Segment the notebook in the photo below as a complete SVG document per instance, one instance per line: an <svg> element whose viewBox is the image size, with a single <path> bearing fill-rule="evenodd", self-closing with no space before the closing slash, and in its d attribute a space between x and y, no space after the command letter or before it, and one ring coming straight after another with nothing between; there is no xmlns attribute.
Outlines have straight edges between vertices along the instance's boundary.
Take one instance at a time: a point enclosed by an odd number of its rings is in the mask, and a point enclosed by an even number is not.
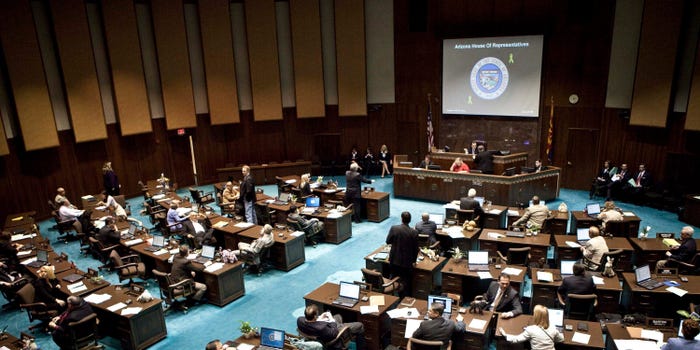
<svg viewBox="0 0 700 350"><path fill-rule="evenodd" d="M340 282L340 287L339 296L332 304L346 307L350 308L354 306L359 301L360 297L360 286L353 283L345 282Z"/></svg>
<svg viewBox="0 0 700 350"><path fill-rule="evenodd" d="M83 279L84 277L84 276L77 274L74 273L63 277L62 279L67 282L72 284Z"/></svg>
<svg viewBox="0 0 700 350"><path fill-rule="evenodd" d="M443 312L442 317L448 320L450 319L452 311L452 299L448 297L429 295L427 301L428 309L435 302L443 304L444 308ZM424 318L428 319L427 313Z"/></svg>
<svg viewBox="0 0 700 350"><path fill-rule="evenodd" d="M655 289L664 285L663 282L656 280L651 278L651 275L649 265L643 265L643 266L636 268L635 271L636 284L649 290Z"/></svg>
<svg viewBox="0 0 700 350"><path fill-rule="evenodd" d="M577 228L577 240L580 245L585 245L588 240L590 240L589 229L590 228Z"/></svg>
<svg viewBox="0 0 700 350"><path fill-rule="evenodd" d="M283 349L284 345L285 335L285 331L263 327L261 327L260 334L260 345L258 349L264 350Z"/></svg>
<svg viewBox="0 0 700 350"><path fill-rule="evenodd" d="M564 310L562 309L550 309L552 308L548 309L549 322L550 326L554 325L559 332L563 331L564 322Z"/></svg>
<svg viewBox="0 0 700 350"><path fill-rule="evenodd" d="M36 260L26 265L29 267L34 268L38 268L48 264L48 250L38 249L37 250Z"/></svg>
<svg viewBox="0 0 700 350"><path fill-rule="evenodd" d="M489 263L488 251L474 251L470 250L468 253L468 267L469 271L489 271L489 267L488 263Z"/></svg>
<svg viewBox="0 0 700 350"><path fill-rule="evenodd" d="M588 216L595 218L597 218L598 214L601 212L599 203L589 203L587 204L586 205L586 211Z"/></svg>
<svg viewBox="0 0 700 350"><path fill-rule="evenodd" d="M212 260L215 256L216 249L214 246L204 245L203 244L201 255L195 259L193 260L199 263L204 264Z"/></svg>
<svg viewBox="0 0 700 350"><path fill-rule="evenodd" d="M163 247L165 246L165 238L164 236L154 235L152 239L152 243L151 246L145 247L144 249L148 251L154 252L159 250Z"/></svg>

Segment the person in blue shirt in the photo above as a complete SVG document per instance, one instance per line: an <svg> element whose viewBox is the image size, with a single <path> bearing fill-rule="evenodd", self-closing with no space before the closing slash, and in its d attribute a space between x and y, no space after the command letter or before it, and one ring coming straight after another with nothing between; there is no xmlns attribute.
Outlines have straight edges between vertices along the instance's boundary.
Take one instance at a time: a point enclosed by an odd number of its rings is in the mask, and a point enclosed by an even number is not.
<svg viewBox="0 0 700 350"><path fill-rule="evenodd" d="M183 226L179 223L189 219L188 217L181 217L177 210L179 206L179 200L173 200L170 205L167 215L166 220L171 232L177 231L181 230Z"/></svg>
<svg viewBox="0 0 700 350"><path fill-rule="evenodd" d="M682 330L683 338L669 338L667 343L661 347L661 350L700 350L700 341L694 339L700 332L700 326L697 320L690 319L686 319L683 323Z"/></svg>

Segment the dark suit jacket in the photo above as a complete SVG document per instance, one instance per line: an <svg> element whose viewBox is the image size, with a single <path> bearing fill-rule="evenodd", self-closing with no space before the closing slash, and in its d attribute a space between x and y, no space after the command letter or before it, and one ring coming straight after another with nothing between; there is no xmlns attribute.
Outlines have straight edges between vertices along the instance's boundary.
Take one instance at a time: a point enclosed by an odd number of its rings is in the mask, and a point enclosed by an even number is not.
<svg viewBox="0 0 700 350"><path fill-rule="evenodd" d="M204 229L204 233L197 233L191 220L186 220L183 224L186 234L190 234L195 237L195 238L200 246L203 242L211 240L213 234L213 230L209 224L207 220L199 220L198 223L201 224Z"/></svg>
<svg viewBox="0 0 700 350"><path fill-rule="evenodd" d="M518 293L513 287L509 287L501 299L499 305L496 306L493 311L500 312L512 312L513 316L517 316L523 312ZM498 281L492 281L484 297L490 305L494 301L498 291L499 287Z"/></svg>
<svg viewBox="0 0 700 350"><path fill-rule="evenodd" d="M474 214L476 216L480 216L484 213L482 207L481 207L479 202L472 198L468 197L462 197L464 198L460 198L460 209L463 210L474 210Z"/></svg>
<svg viewBox="0 0 700 350"><path fill-rule="evenodd" d="M72 307L70 310L66 310L61 316L57 325L59 328L56 329L56 331L63 331L68 332L68 323L79 321L93 313L92 308L88 302L82 301L80 305Z"/></svg>
<svg viewBox="0 0 700 350"><path fill-rule="evenodd" d="M437 224L434 222L429 220L427 221L422 220L415 224L415 229L421 234L429 235L429 238L430 244L434 243L436 240L436 236L435 236L437 228Z"/></svg>
<svg viewBox="0 0 700 350"><path fill-rule="evenodd" d="M447 320L442 317L439 317L423 321L413 334L413 338L424 340L433 341L440 340L446 345L452 336L453 332L463 332L465 328L465 323L462 321L457 323L451 320Z"/></svg>
<svg viewBox="0 0 700 350"><path fill-rule="evenodd" d="M173 259L171 274L171 276L175 283L179 282L186 279L192 279L191 271L198 272L203 271L203 265L197 266L185 257L180 257L178 253Z"/></svg>
<svg viewBox="0 0 700 350"><path fill-rule="evenodd" d="M566 300L568 294L594 294L596 290L596 287L591 277L586 275L578 276L574 276L576 275L564 278L561 285L558 289L558 293Z"/></svg>
<svg viewBox="0 0 700 350"><path fill-rule="evenodd" d="M422 160L419 166L419 168L423 168L424 169L428 167L430 165L434 165L434 162L431 160L427 165L424 159L423 162Z"/></svg>
<svg viewBox="0 0 700 350"><path fill-rule="evenodd" d="M484 151L478 153L474 159L474 161L477 165L477 169L481 170L484 174L489 174L493 173L494 169L494 155L495 155L501 152L497 151Z"/></svg>
<svg viewBox="0 0 700 350"><path fill-rule="evenodd" d="M255 184L254 179L251 174L249 174L243 178L240 188L240 198L244 200L249 202L251 201L255 201L256 197L255 190Z"/></svg>
<svg viewBox="0 0 700 350"><path fill-rule="evenodd" d="M640 185L645 188L653 185L652 177L648 170L645 170L641 177L639 181ZM634 176L635 182L639 176L639 172L638 171Z"/></svg>
<svg viewBox="0 0 700 350"><path fill-rule="evenodd" d="M300 189L300 193L302 197L304 197L312 194L312 192L310 184L307 181Z"/></svg>
<svg viewBox="0 0 700 350"><path fill-rule="evenodd" d="M346 198L350 199L355 198L359 198L361 195L361 183L366 183L371 184L371 180L365 178L358 172L353 171L349 169L346 173Z"/></svg>
<svg viewBox="0 0 700 350"><path fill-rule="evenodd" d="M625 184L632 178L632 174L629 169L624 173L624 175L622 170L618 173L621 177L619 181L621 182L619 183Z"/></svg>
<svg viewBox="0 0 700 350"><path fill-rule="evenodd" d="M313 336L317 337L324 343L328 342L334 339L338 334L338 328L336 322L315 321L308 321L303 315L297 319L297 327L302 333Z"/></svg>
<svg viewBox="0 0 700 350"><path fill-rule="evenodd" d="M696 241L692 237L688 239L681 243L681 244L677 249L671 250L672 253L671 258L681 261L685 262L689 262L695 255L697 251Z"/></svg>
<svg viewBox="0 0 700 350"><path fill-rule="evenodd" d="M121 236L120 232L117 232L112 225L104 225L99 231L95 237L106 246L110 246L120 244L120 240Z"/></svg>
<svg viewBox="0 0 700 350"><path fill-rule="evenodd" d="M392 226L386 239L386 243L392 245L389 256L390 262L392 265L396 265L407 268L412 267L416 260L419 251L418 242L418 231L406 225L402 224Z"/></svg>

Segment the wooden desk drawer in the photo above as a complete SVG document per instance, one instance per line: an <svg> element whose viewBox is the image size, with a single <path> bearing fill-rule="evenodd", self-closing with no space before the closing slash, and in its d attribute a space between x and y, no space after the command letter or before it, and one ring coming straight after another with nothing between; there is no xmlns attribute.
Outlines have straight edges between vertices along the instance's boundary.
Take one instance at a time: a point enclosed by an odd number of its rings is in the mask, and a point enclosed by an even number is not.
<svg viewBox="0 0 700 350"><path fill-rule="evenodd" d="M497 252L498 250L498 245L496 242L486 241L479 241L480 250L489 252L489 256L498 256Z"/></svg>
<svg viewBox="0 0 700 350"><path fill-rule="evenodd" d="M483 227L485 228L489 228L500 229L501 225L500 216L496 217L492 216L486 216L483 221Z"/></svg>
<svg viewBox="0 0 700 350"><path fill-rule="evenodd" d="M582 256L581 250L577 248L559 248L557 252L558 252L558 256L557 257L558 261L565 260L577 260L581 258Z"/></svg>
<svg viewBox="0 0 700 350"><path fill-rule="evenodd" d="M540 304L552 308L556 307L558 302L555 289L547 287L532 287L533 294L531 305L535 305Z"/></svg>
<svg viewBox="0 0 700 350"><path fill-rule="evenodd" d="M596 313L604 312L609 313L620 313L620 292L610 291L606 291L598 290L596 293L598 297L598 304L596 308Z"/></svg>
<svg viewBox="0 0 700 350"><path fill-rule="evenodd" d="M459 276L447 274L442 274L442 288L443 292L447 292L451 293L462 294L462 278Z"/></svg>

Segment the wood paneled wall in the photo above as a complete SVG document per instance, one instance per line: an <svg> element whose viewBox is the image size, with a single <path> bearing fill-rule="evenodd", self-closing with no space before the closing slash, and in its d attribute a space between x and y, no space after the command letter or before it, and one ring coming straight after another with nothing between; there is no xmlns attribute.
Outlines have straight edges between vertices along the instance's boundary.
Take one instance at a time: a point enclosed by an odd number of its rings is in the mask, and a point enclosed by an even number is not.
<svg viewBox="0 0 700 350"><path fill-rule="evenodd" d="M656 178L691 182L675 175L673 165L686 164L696 168L700 145L697 134L683 130L685 115L669 114L666 130L629 126L629 111L605 108L608 65L614 8L614 2L555 1L551 0L481 1L447 0L429 2L423 19L410 14L410 0L394 0L394 30L396 103L372 106L365 116L340 117L338 105L326 105L324 118L298 119L295 108L283 108L281 120L255 121L253 110L240 111L240 124L212 125L208 115L196 115L196 127L186 131L194 136L200 184L216 181L215 169L225 165L315 158L320 152L315 147L316 134L331 134L338 138L339 159L345 157L354 144L361 150L370 145L375 152L385 143L393 154L407 154L416 162L426 151L426 95L431 92L437 145L453 142L452 149L473 139L475 135L485 135L495 145L509 134L534 157L544 157L550 97L555 97L554 165L561 166L567 163L567 136L570 129L581 128L596 130L599 140L596 148L598 163L605 159L628 163L633 167L644 161ZM163 172L183 187L193 183L187 137L178 136L167 128L165 119L155 119L144 125L153 132L121 137L121 125L107 125L107 139L76 144L72 131L58 132L60 147L27 152L19 138L9 139L10 155L0 157L0 196L7 198L8 205L0 207L0 219L11 212L35 209L43 215L49 214L45 202L54 196L56 186L64 186L73 200L81 195L98 191L102 188L101 165L106 160L111 160L127 195L137 195L136 181L154 178ZM464 117L444 117L440 115L441 38L514 35L545 34L542 92L541 117L536 120L528 119ZM576 106L566 102L570 93L576 93L582 98ZM590 164L590 172L600 164Z"/></svg>

